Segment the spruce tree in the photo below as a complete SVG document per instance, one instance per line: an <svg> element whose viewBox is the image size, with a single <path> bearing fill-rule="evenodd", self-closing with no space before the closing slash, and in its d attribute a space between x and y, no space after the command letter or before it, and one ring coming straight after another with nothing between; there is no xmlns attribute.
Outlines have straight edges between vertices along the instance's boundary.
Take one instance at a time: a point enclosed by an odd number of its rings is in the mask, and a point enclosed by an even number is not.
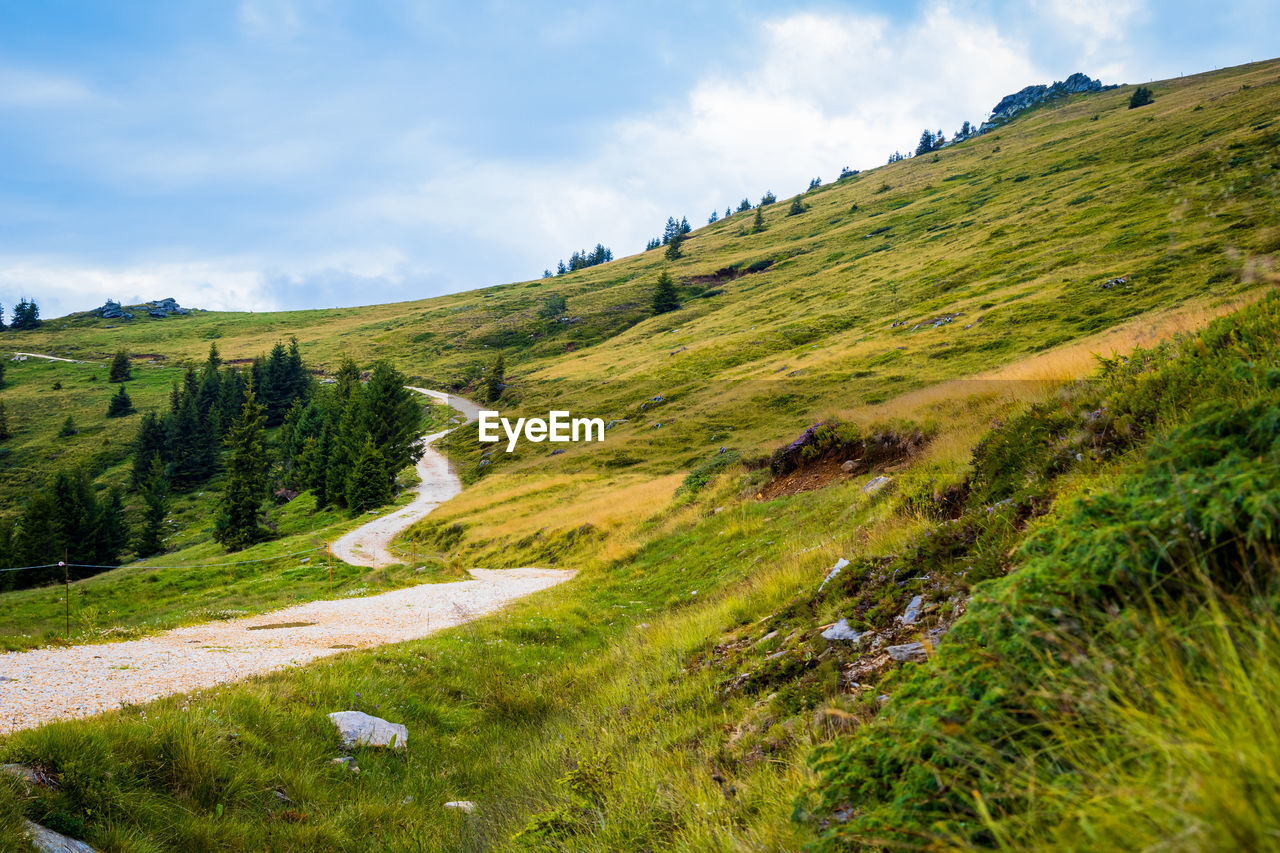
<svg viewBox="0 0 1280 853"><path fill-rule="evenodd" d="M11 434L8 422L7 415L3 401L0 401L0 441L6 440L10 438Z"/></svg>
<svg viewBox="0 0 1280 853"><path fill-rule="evenodd" d="M371 438L366 438L347 480L345 493L347 506L353 512L360 512L385 504L390 500L392 492L392 482L384 456Z"/></svg>
<svg viewBox="0 0 1280 853"><path fill-rule="evenodd" d="M363 387L357 383L352 388L333 433L329 449L324 488L326 497L330 503L345 505L346 483L348 475L357 458L363 439L363 409L362 404Z"/></svg>
<svg viewBox="0 0 1280 853"><path fill-rule="evenodd" d="M1153 94L1151 89L1145 86L1139 86L1132 94L1129 104L1129 109L1133 109L1153 103Z"/></svg>
<svg viewBox="0 0 1280 853"><path fill-rule="evenodd" d="M363 402L364 433L371 439L386 463L389 485L397 471L421 458L423 452L419 442L422 411L418 396L404 387L408 379L384 360L374 364L370 379L364 389ZM502 382L504 370L500 354L494 372Z"/></svg>
<svg viewBox="0 0 1280 853"><path fill-rule="evenodd" d="M486 401L492 403L500 397L505 386L505 366L503 354L499 352L485 384L485 393Z"/></svg>
<svg viewBox="0 0 1280 853"><path fill-rule="evenodd" d="M680 308L678 297L673 280L665 269L659 276L655 289L652 304L654 315L671 312Z"/></svg>
<svg viewBox="0 0 1280 853"><path fill-rule="evenodd" d="M163 552L163 524L168 508L168 480L165 474L165 466L157 452L151 456L147 466L147 473L141 484L141 492L145 507L143 519L134 548L139 559Z"/></svg>
<svg viewBox="0 0 1280 853"><path fill-rule="evenodd" d="M122 494L118 487L112 487L108 493L106 500L100 502L93 545L94 551L92 560L93 564L103 566L113 566L118 564L120 556L127 546L128 535Z"/></svg>
<svg viewBox="0 0 1280 853"><path fill-rule="evenodd" d="M0 360L0 387L1 389L4 385L5 370L6 370L4 363ZM2 325L0 325L0 329L4 329Z"/></svg>
<svg viewBox="0 0 1280 853"><path fill-rule="evenodd" d="M167 455L167 430L165 425L155 413L149 411L142 416L133 445L134 460L131 481L134 488L141 489L149 478L153 457L161 459L163 471L163 462Z"/></svg>
<svg viewBox="0 0 1280 853"><path fill-rule="evenodd" d="M76 435L78 431L72 416L68 414L59 431L58 436L62 438L66 438Z"/></svg>
<svg viewBox="0 0 1280 853"><path fill-rule="evenodd" d="M122 417L133 414L135 410L127 393L125 384L121 384L117 392L110 400L106 415L109 418L115 418Z"/></svg>
<svg viewBox="0 0 1280 853"><path fill-rule="evenodd" d="M129 355L124 349L118 349L109 368L109 381L115 383L122 383L131 380L131 369Z"/></svg>
<svg viewBox="0 0 1280 853"><path fill-rule="evenodd" d="M258 403L251 384L246 390L241 414L232 425L226 439L229 454L225 487L219 503L219 514L215 523L213 537L229 551L240 550L264 539L267 531L258 523L261 507L267 496L267 471L268 461L264 440L264 407Z"/></svg>
<svg viewBox="0 0 1280 853"><path fill-rule="evenodd" d="M753 231L757 233L762 232L765 228L763 216L763 205L757 206L753 224Z"/></svg>
<svg viewBox="0 0 1280 853"><path fill-rule="evenodd" d="M669 242L664 253L665 258L669 260L676 260L682 256L681 245L685 236L681 233L677 233Z"/></svg>
<svg viewBox="0 0 1280 853"><path fill-rule="evenodd" d="M797 195L793 200L788 212L788 216L796 216L804 213L805 208L800 195Z"/></svg>

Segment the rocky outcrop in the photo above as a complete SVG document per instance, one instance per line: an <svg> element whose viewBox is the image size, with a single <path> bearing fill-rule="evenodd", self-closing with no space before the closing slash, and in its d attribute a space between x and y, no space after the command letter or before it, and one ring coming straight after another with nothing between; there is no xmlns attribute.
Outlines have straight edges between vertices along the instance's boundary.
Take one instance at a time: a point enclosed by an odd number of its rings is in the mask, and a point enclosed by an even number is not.
<svg viewBox="0 0 1280 853"><path fill-rule="evenodd" d="M979 127L979 132L984 132L1009 120L1022 111L1050 100L1077 94L1092 93L1117 87L1103 85L1100 80L1096 80L1078 72L1069 76L1066 80L1055 82L1050 85L1034 85L1026 87L1018 92L1005 96L993 109L989 118Z"/></svg>
<svg viewBox="0 0 1280 853"><path fill-rule="evenodd" d="M180 306L174 298L166 298L156 301L147 302L139 305L124 306L114 300L109 300L95 312L100 317L104 319L116 319L131 320L138 314L145 313L152 318L161 319L171 316L188 314L190 310Z"/></svg>

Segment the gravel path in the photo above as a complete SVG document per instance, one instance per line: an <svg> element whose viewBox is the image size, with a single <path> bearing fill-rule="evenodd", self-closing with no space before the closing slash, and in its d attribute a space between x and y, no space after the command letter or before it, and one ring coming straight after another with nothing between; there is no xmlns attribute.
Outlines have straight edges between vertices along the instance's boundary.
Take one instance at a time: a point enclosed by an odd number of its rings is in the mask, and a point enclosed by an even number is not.
<svg viewBox="0 0 1280 853"><path fill-rule="evenodd" d="M453 429L422 437L425 451L416 468L421 480L413 502L390 514L373 520L349 532L334 542L331 547L333 554L348 564L378 568L406 561L390 553L388 547L395 536L445 502L461 492L462 486L448 459L429 445ZM468 400L436 391L408 386L411 390L444 402L463 413L466 424L477 419L480 407Z"/></svg>
<svg viewBox="0 0 1280 853"><path fill-rule="evenodd" d="M472 570L472 580L416 586L369 597L311 602L252 617L180 628L153 637L123 642L0 654L0 734L33 727L58 719L88 716L172 694L195 690L301 664L342 651L414 639L497 610L510 601L570 579L574 572L528 568L504 570Z"/></svg>
<svg viewBox="0 0 1280 853"><path fill-rule="evenodd" d="M495 611L509 602L572 578L573 571L520 568L507 570L471 570L471 580L422 585L362 598L315 601L252 617L179 628L152 637L124 642L41 649L0 655L0 734L36 727L58 719L89 716L173 694L197 690L301 664L338 652L415 639ZM423 479L414 503L356 529L333 544L333 552L350 564L376 567L400 561L385 550L394 535L460 491L462 486L443 455L428 446L418 470ZM471 421L477 417L478 405L423 388L410 389L447 402ZM448 430L423 438L428 445Z"/></svg>

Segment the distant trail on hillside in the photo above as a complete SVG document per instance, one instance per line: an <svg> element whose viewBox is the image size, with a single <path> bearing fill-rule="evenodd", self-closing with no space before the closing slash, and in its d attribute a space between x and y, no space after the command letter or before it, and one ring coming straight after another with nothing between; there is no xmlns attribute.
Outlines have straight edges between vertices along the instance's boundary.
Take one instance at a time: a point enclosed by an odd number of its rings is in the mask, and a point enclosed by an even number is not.
<svg viewBox="0 0 1280 853"><path fill-rule="evenodd" d="M100 362L85 361L52 356L43 354L24 352L14 352L15 356L33 357L53 361L80 364L92 364L102 366Z"/></svg>
<svg viewBox="0 0 1280 853"><path fill-rule="evenodd" d="M389 544L398 534L462 491L462 485L447 458L429 445L455 428L423 436L424 453L416 468L421 479L414 502L391 514L375 519L347 533L332 544L331 551L338 558L351 565L379 568L405 562L388 551ZM480 406L468 400L441 392L407 385L410 390L443 402L462 413L465 419L461 425L477 420Z"/></svg>

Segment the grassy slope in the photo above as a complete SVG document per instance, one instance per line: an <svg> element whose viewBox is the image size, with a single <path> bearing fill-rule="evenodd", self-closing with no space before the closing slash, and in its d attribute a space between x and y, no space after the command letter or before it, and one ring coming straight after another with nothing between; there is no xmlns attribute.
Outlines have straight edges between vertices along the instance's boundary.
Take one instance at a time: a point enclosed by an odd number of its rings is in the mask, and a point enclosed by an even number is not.
<svg viewBox="0 0 1280 853"><path fill-rule="evenodd" d="M403 306L244 317L209 314L108 331L93 319L18 337L22 348L106 354L119 343L180 358L198 358L215 334L225 356L253 355L293 331L311 357L332 363L348 348L363 359L388 354L407 370L436 383L473 378L499 342L520 355L514 391L527 407L565 399L575 411L634 417L603 448L581 448L553 459L532 451L502 462L441 517L473 522L459 552L515 562L529 556L559 557L585 569L579 581L462 632L210 693L186 706L179 699L103 720L57 726L9 740L9 755L65 767L69 751L85 756L64 799L36 806L74 823L92 809L87 832L105 849L141 844L253 847L266 831L282 846L338 846L369 835L432 847L494 842L542 811L542 828L581 834L587 847L641 843L791 848L815 827L788 823L806 742L832 735L828 723L796 724L750 696L719 696L720 673L690 665L711 637L752 622L795 598L836 555L893 553L926 521L904 506L861 499L857 483L766 504L742 502L732 477L683 509L669 502L682 473L720 444L760 454L825 412L846 410L858 420L913 412L945 426L933 449L901 478L904 492L961 472L973 436L1012 399L1044 394L1044 386L957 388L930 397L927 385L1027 360L1048 346L1115 327L1144 312L1192 300L1190 317L1265 281L1277 239L1274 128L1277 65L1268 63L1157 85L1155 106L1128 112L1123 89L1038 112L987 137L810 193L806 215L787 219L784 203L769 210L764 234L742 235L743 215L695 232L675 270L681 277L802 250L675 315L641 321L643 303L661 259L653 255L623 260L555 281L515 285ZM405 719L418 739L410 762L361 755L375 773L347 777L323 763L333 748L320 712L348 704ZM553 328L533 316L542 293L564 291L580 323ZM713 777L729 737L756 760L734 769L732 798ZM436 801L466 796L487 804L475 822L435 810ZM549 548L537 528L572 530L587 520L600 532ZM641 429L637 402L665 393L661 429ZM917 320L956 309L967 312L950 326L910 332ZM282 784L299 807L287 816L268 791ZM1101 278L1131 274L1129 290L1100 290ZM607 343L564 354L575 335L584 342L616 332ZM113 761L137 769L109 783L102 775ZM578 502L550 518L540 501ZM920 388L900 406L865 406ZM598 793L605 775L623 794L608 800ZM604 464L621 453L643 460L623 468ZM492 525L501 501L509 518ZM123 804L147 803L136 817ZM569 771L559 787L544 780Z"/></svg>

